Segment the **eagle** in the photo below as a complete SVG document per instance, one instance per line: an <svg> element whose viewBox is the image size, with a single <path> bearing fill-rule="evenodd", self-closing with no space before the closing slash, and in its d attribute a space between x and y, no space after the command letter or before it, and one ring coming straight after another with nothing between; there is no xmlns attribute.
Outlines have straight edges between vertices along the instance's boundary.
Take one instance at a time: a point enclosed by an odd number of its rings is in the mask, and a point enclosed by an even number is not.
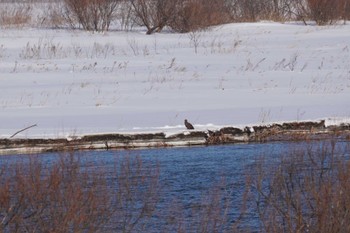
<svg viewBox="0 0 350 233"><path fill-rule="evenodd" d="M187 129L192 130L194 129L193 125L187 121L187 118L186 120L185 118L184 123Z"/></svg>

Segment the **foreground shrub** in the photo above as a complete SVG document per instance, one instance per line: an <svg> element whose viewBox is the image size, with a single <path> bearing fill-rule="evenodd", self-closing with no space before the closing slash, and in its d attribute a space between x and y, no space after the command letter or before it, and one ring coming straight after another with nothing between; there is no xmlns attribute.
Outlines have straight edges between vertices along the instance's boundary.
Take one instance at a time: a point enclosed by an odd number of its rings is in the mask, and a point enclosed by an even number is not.
<svg viewBox="0 0 350 233"><path fill-rule="evenodd" d="M292 18L293 11L295 8L295 3L299 0L247 0L243 1L237 0L233 0L234 7L233 16L236 21L245 22L255 22L261 20L265 20L284 21L288 20Z"/></svg>
<svg viewBox="0 0 350 233"><path fill-rule="evenodd" d="M0 232L156 232L230 232L238 226L240 216L229 219L229 214L238 204L232 201L231 194L224 179L216 185L202 193L202 197L197 197L198 201L185 205L182 201L171 200L161 190L159 166L145 165L139 156L133 157L129 156L120 159L114 164L109 164L98 169L97 167L81 162L78 156L71 154L60 156L59 160L48 162L44 165L37 157L27 162L21 162L10 165L2 164L0 168Z"/></svg>
<svg viewBox="0 0 350 233"><path fill-rule="evenodd" d="M350 20L350 0L70 0L54 1L50 0L42 2L14 0L10 1L0 0L0 26L14 26L19 27L35 23L39 26L50 27L61 27L80 28L91 31L105 31L110 30L111 25L118 25L122 29L129 30L136 25L147 28L146 34L150 34L161 31L168 26L172 31L183 33L206 29L211 26L235 22L256 22L262 20L284 21L291 20L302 20L306 24L308 20L315 21L318 25L333 24L341 20ZM38 14L37 8L44 12Z"/></svg>
<svg viewBox="0 0 350 233"><path fill-rule="evenodd" d="M0 232L102 232L104 228L114 229L120 232L130 232L134 230L141 229L153 213L158 195L158 173L156 169L145 169L139 159L132 159L126 158L120 165L116 167L112 174L104 174L103 170L83 168L75 155L64 155L58 161L47 167L36 159L31 159L29 163L21 163L7 166L2 165L0 171Z"/></svg>
<svg viewBox="0 0 350 233"><path fill-rule="evenodd" d="M132 0L131 2L134 15L135 16L134 21L137 25L147 27L147 34L151 34L155 32L159 32L166 26L170 27L174 31L183 33L208 28L206 27L230 22L229 8L227 6L227 1L223 0L217 0L213 1L207 0Z"/></svg>
<svg viewBox="0 0 350 233"><path fill-rule="evenodd" d="M334 142L329 144L316 145L301 149L296 150L294 149L283 157L278 163L259 163L256 172L258 175L252 178L253 193L255 193L255 200L258 214L262 224L261 230L265 232L313 232L317 233L338 232L350 232L350 162L347 157L349 152L348 147L345 151L340 151Z"/></svg>

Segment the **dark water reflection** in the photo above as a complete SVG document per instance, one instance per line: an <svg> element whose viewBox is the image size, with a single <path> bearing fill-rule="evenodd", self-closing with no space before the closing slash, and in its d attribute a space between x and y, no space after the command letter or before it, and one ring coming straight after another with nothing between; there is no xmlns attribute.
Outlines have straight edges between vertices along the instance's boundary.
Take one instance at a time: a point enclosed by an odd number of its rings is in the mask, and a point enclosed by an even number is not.
<svg viewBox="0 0 350 233"><path fill-rule="evenodd" d="M159 166L160 172L160 187L161 193L158 208L162 209L156 213L149 224L154 232L160 232L159 229L164 227L165 221L162 217L163 210L171 213L174 207L180 204L184 212L182 213L185 224L192 225L191 217L195 217L196 212L194 207L197 203L201 203L210 195L210 191L216 186L230 198L229 210L227 214L229 224L234 223L239 216L242 202L242 195L245 190L247 175L254 175L254 169L252 169L257 162L263 159L270 164L280 161L281 156L286 155L293 147L293 150L307 148L308 143L267 143L265 144L242 144L218 146L151 149L128 151L92 151L75 153L79 156L82 166L88 169L102 169L108 174L108 170L113 170L120 160L126 157L140 157L145 166L155 167ZM259 231L259 223L257 214L254 211L252 206L248 206L248 211L243 221L243 225L252 231ZM12 164L18 162L24 163L28 162L31 156L22 155L0 156L0 162L2 165L7 164ZM53 153L39 155L38 157L41 162L48 165L57 161L60 155ZM336 142L339 144L344 144L344 152L346 143ZM314 143L317 147L318 143ZM170 231L175 230L170 228Z"/></svg>

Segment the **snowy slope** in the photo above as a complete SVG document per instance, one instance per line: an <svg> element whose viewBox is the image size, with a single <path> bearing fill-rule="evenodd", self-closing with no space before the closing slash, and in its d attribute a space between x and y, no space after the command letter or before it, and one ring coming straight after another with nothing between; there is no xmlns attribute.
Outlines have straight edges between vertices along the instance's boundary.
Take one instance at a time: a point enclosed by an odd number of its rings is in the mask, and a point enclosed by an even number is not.
<svg viewBox="0 0 350 233"><path fill-rule="evenodd" d="M305 120L313 120L323 118L332 118L331 122L339 123L350 119L350 25L342 25L321 27L315 26L306 26L296 23L283 24L277 23L264 22L248 24L232 24L216 27L204 32L185 34L163 33L149 36L141 32L126 32L114 31L102 34L78 31L23 29L0 29L0 137L8 137L22 128L34 124L39 125L21 133L16 137L58 137L72 135L112 132L128 132L163 131L167 133L184 130L183 121L186 117L198 129L211 129L224 125L240 126L280 121Z"/></svg>

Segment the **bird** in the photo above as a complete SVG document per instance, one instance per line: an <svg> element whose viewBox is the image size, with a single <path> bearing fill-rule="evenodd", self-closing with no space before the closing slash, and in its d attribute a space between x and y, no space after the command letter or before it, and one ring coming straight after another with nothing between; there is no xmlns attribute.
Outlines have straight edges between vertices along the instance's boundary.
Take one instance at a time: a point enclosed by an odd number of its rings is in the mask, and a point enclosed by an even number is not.
<svg viewBox="0 0 350 233"><path fill-rule="evenodd" d="M184 123L187 129L192 130L194 129L193 125L187 121L187 118L186 120L185 118Z"/></svg>

